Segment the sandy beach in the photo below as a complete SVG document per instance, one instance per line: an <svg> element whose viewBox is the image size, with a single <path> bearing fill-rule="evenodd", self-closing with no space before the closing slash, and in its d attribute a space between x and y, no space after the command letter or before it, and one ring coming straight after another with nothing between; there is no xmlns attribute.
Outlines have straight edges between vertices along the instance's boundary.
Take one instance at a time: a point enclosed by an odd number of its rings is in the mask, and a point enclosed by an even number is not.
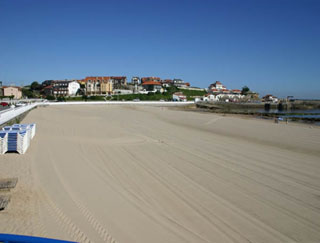
<svg viewBox="0 0 320 243"><path fill-rule="evenodd" d="M0 232L31 235L83 242L157 243L202 242L243 242L260 243L307 242L311 243L320 242L320 128L304 125L278 124L268 121L225 116L214 114L179 111L161 107L84 105L79 106L39 107L28 114L23 123L36 122L37 132L26 155L6 154L0 156L0 178L19 177L17 187L10 192L1 192L5 195L11 195L11 202L5 211L0 212Z"/></svg>

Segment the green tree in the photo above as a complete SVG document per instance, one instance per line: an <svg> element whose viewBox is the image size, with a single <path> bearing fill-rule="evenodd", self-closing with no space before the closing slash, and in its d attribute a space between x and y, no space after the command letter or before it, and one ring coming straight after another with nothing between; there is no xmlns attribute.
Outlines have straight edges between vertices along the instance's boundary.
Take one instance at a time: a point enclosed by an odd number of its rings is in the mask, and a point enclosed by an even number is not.
<svg viewBox="0 0 320 243"><path fill-rule="evenodd" d="M33 90L40 90L41 89L41 85L36 81L35 81L31 83L30 89Z"/></svg>
<svg viewBox="0 0 320 243"><path fill-rule="evenodd" d="M50 100L55 100L55 97L51 95L49 95L45 97L47 98L45 99Z"/></svg>
<svg viewBox="0 0 320 243"><path fill-rule="evenodd" d="M65 102L66 100L67 99L63 96L59 96L58 98L57 96L57 101L60 102Z"/></svg>
<svg viewBox="0 0 320 243"><path fill-rule="evenodd" d="M82 98L83 100L87 101L88 100L88 96L87 95L83 95Z"/></svg>
<svg viewBox="0 0 320 243"><path fill-rule="evenodd" d="M27 88L23 88L22 91L23 96L25 96L29 98L35 98L35 94L31 90Z"/></svg>
<svg viewBox="0 0 320 243"><path fill-rule="evenodd" d="M243 95L247 95L250 90L247 86L244 86L242 89L241 94Z"/></svg>

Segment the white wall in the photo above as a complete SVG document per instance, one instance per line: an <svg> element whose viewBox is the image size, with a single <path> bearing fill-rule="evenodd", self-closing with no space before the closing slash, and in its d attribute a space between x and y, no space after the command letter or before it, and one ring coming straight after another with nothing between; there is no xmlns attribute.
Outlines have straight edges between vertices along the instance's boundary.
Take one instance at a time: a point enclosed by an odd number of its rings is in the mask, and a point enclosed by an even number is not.
<svg viewBox="0 0 320 243"><path fill-rule="evenodd" d="M80 88L80 84L78 82L74 81L72 83L71 81L68 85L68 95L75 95Z"/></svg>
<svg viewBox="0 0 320 243"><path fill-rule="evenodd" d="M137 102L133 101L100 101L96 102L45 102L33 103L22 107L18 107L5 110L0 112L0 125L5 123L31 109L38 106L55 105L57 106L62 105L141 105L162 106L177 106L186 105L194 103L193 101L181 102L176 102L154 101L141 101Z"/></svg>

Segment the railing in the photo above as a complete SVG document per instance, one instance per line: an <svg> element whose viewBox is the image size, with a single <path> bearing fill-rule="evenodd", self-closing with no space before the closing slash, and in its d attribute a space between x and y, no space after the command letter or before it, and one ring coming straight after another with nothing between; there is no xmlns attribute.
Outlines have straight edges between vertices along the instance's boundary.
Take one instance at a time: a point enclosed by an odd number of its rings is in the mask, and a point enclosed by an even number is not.
<svg viewBox="0 0 320 243"><path fill-rule="evenodd" d="M183 102L175 102L169 101L171 102L163 101L90 101L84 102L80 101L75 101L73 102L42 102L29 104L25 106L7 109L0 112L0 125L1 125L20 115L29 110L33 109L34 107L46 105L52 105L56 106L65 105L142 105L165 106L181 106L195 103L193 101Z"/></svg>
<svg viewBox="0 0 320 243"><path fill-rule="evenodd" d="M9 111L15 109L13 108L7 108L2 110L1 109L0 114L1 114Z"/></svg>
<svg viewBox="0 0 320 243"><path fill-rule="evenodd" d="M12 108L5 110L0 113L0 125L1 125L20 115L27 111L32 109L38 105L35 103L33 104L32 104L20 107Z"/></svg>
<svg viewBox="0 0 320 243"><path fill-rule="evenodd" d="M40 105L92 105L96 104L109 105L151 105L170 106L176 106L192 104L195 102L193 101L180 102L170 101L76 101L70 102L51 102L37 103Z"/></svg>
<svg viewBox="0 0 320 243"><path fill-rule="evenodd" d="M45 238L30 236L17 235L9 234L0 234L0 242L7 243L48 243L75 243L70 241L57 240L53 239Z"/></svg>

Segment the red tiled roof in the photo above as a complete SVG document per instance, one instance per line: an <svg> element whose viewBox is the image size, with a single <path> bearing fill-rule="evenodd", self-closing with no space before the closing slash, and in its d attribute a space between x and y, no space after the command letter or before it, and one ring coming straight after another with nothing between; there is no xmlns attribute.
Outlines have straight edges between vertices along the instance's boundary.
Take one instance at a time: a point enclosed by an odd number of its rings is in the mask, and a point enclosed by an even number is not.
<svg viewBox="0 0 320 243"><path fill-rule="evenodd" d="M111 76L111 78L116 79L125 79L127 77L125 76Z"/></svg>
<svg viewBox="0 0 320 243"><path fill-rule="evenodd" d="M148 81L141 84L144 85L161 85L161 83L159 82L152 81Z"/></svg>
<svg viewBox="0 0 320 243"><path fill-rule="evenodd" d="M84 82L88 82L88 80L93 80L91 81L96 80L110 80L111 77L107 76L88 76L90 77L86 77L86 78L80 81Z"/></svg>
<svg viewBox="0 0 320 243"><path fill-rule="evenodd" d="M160 77L155 77L151 76L149 77L143 77L140 79L155 79L160 80Z"/></svg>
<svg viewBox="0 0 320 243"><path fill-rule="evenodd" d="M163 81L163 82L168 83L172 83L174 81L170 79L166 79L164 80Z"/></svg>
<svg viewBox="0 0 320 243"><path fill-rule="evenodd" d="M2 88L16 88L20 90L23 89L21 87L17 86L2 86Z"/></svg>
<svg viewBox="0 0 320 243"><path fill-rule="evenodd" d="M160 82L161 78L159 77L142 77L141 80L142 83L153 81L158 82Z"/></svg>

